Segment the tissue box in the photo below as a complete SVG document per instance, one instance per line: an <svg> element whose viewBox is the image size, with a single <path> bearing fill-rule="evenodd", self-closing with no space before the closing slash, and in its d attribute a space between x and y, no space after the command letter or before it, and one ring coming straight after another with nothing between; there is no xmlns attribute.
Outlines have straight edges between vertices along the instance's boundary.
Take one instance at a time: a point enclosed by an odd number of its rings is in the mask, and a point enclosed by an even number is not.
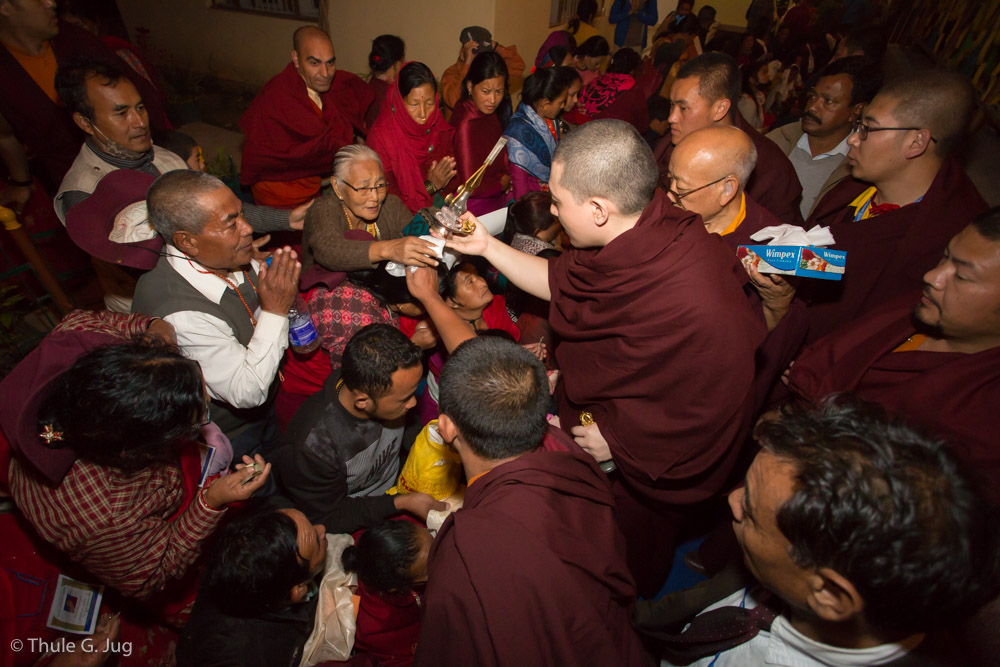
<svg viewBox="0 0 1000 667"><path fill-rule="evenodd" d="M839 250L809 246L749 245L740 245L736 253L746 267L755 267L759 273L781 274L829 280L841 280L845 270L847 252Z"/></svg>

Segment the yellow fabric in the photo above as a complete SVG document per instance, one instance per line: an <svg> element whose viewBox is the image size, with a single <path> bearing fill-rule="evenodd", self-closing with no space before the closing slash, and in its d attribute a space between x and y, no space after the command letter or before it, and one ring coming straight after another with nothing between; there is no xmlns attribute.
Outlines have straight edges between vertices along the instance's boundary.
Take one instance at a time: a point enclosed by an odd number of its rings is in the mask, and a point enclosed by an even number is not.
<svg viewBox="0 0 1000 667"><path fill-rule="evenodd" d="M404 494L420 492L429 494L437 500L443 500L453 494L458 488L461 482L463 471L460 456L447 444L436 442L430 433L432 426L436 436L437 420L432 420L424 428L417 437L409 453L397 481L397 485L388 490L389 495Z"/></svg>
<svg viewBox="0 0 1000 667"><path fill-rule="evenodd" d="M54 83L57 67L57 61L50 43L45 41L41 55L32 55L19 49L7 46L8 50L25 71L53 103L60 104Z"/></svg>
<svg viewBox="0 0 1000 667"><path fill-rule="evenodd" d="M915 351L927 340L927 336L924 334L914 334L900 345L892 351L895 352Z"/></svg>
<svg viewBox="0 0 1000 667"><path fill-rule="evenodd" d="M866 207L860 218L856 218L859 220L863 220L871 217L871 202L877 192L877 188L875 186L871 186L859 195L849 206L849 208L856 210L862 207Z"/></svg>
<svg viewBox="0 0 1000 667"><path fill-rule="evenodd" d="M746 198L745 193L741 193L741 205L738 213L734 220L720 235L723 236L730 234L736 231L745 219L746 215Z"/></svg>

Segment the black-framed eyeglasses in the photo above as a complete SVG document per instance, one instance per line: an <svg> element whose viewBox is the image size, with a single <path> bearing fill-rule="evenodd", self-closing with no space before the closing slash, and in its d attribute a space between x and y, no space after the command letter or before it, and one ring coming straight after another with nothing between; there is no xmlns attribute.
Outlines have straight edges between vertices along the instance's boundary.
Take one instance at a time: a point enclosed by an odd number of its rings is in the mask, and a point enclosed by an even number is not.
<svg viewBox="0 0 1000 667"><path fill-rule="evenodd" d="M358 193L366 195L374 193L380 195L387 192L388 184L384 182L374 186L356 187L350 184L345 181L344 184L345 185Z"/></svg>
<svg viewBox="0 0 1000 667"><path fill-rule="evenodd" d="M727 179L729 175L727 175L697 188L681 193L671 188L668 188L667 192L674 201L679 201L684 198L699 191L721 182ZM675 180L672 176L669 182L672 187Z"/></svg>
<svg viewBox="0 0 1000 667"><path fill-rule="evenodd" d="M883 131L918 131L925 128L913 127L871 127L859 120L853 123L852 131L858 134L860 141L865 141L868 137L869 133ZM932 136L929 138L933 142L937 143L937 139Z"/></svg>

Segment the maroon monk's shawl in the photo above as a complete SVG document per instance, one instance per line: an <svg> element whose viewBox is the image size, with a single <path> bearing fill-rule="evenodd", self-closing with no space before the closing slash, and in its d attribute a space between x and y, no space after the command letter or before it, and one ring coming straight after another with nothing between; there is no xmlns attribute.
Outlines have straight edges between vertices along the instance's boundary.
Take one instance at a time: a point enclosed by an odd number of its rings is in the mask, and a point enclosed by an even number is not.
<svg viewBox="0 0 1000 667"><path fill-rule="evenodd" d="M330 173L334 154L342 147L354 142L354 131L365 133L364 115L375 97L370 87L356 75L340 70L336 71L330 90L320 95L323 105L321 115L307 93L306 85L293 64L289 63L284 70L266 84L239 121L246 138L241 169L241 182L247 186L262 181L287 181Z"/></svg>
<svg viewBox="0 0 1000 667"><path fill-rule="evenodd" d="M949 241L987 207L976 188L957 161L948 158L944 163L922 200L872 218L854 222L852 209L844 209L838 220L829 225L836 242L833 247L847 252L846 271L842 281L803 281L800 294L811 303L808 313L809 325L808 341L813 342L861 314L902 295L922 287L924 273L936 265Z"/></svg>
<svg viewBox="0 0 1000 667"><path fill-rule="evenodd" d="M410 117L399 91L397 78L396 84L390 87L382 109L369 135L368 145L378 152L383 162L383 167L390 184L390 191L399 196L412 212L431 205L432 198L425 189L424 182L431 163L454 153L453 142L454 129L446 121L439 108L436 93L434 109L424 125L420 125Z"/></svg>
<svg viewBox="0 0 1000 667"><path fill-rule="evenodd" d="M911 315L921 293L911 292L823 338L802 352L791 371L789 387L797 398L806 405L814 404L832 393L855 392L863 399L879 403L892 414L903 417L954 445L958 454L988 475L995 487L1000 486L1000 449L997 442L1000 425L1000 348L969 354L920 351L892 352L916 332Z"/></svg>
<svg viewBox="0 0 1000 667"><path fill-rule="evenodd" d="M734 254L718 237L707 233L699 217L673 206L659 189L635 226L602 249L571 249L550 262L550 324L561 341L555 351L565 389L559 412L564 429L577 424L580 410L591 411L621 470L632 485L651 498L670 503L696 502L720 490L733 460L730 455L749 427L755 351L766 332L760 317L753 312L742 289L747 277Z"/></svg>
<svg viewBox="0 0 1000 667"><path fill-rule="evenodd" d="M630 620L636 590L624 564L624 543L613 518L614 502L605 477L579 449L574 452L535 451L500 465L473 483L466 491L464 508L448 517L432 547L423 621L415 665L639 665L648 663Z"/></svg>

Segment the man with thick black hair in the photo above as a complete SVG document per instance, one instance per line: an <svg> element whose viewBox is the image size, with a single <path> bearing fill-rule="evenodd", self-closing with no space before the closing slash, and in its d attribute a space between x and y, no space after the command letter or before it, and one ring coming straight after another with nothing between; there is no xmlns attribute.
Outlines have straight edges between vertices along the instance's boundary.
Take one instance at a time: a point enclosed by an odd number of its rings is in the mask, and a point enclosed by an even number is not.
<svg viewBox="0 0 1000 667"><path fill-rule="evenodd" d="M396 328L385 324L371 324L360 330L345 346L341 370L333 372L325 382L323 390L309 398L297 412L286 434L288 444L277 452L274 459L279 489L314 522L322 523L330 533L352 532L386 519L400 511L408 511L424 519L430 509L445 509L446 505L423 493L389 496L384 493L396 483L401 466L402 454L415 437L419 424L408 424L405 416L416 404L415 392L422 376L421 350Z"/></svg>
<svg viewBox="0 0 1000 667"><path fill-rule="evenodd" d="M292 508L262 512L251 511L225 527L215 541L204 572L197 602L179 641L177 652L178 665L261 667L298 664L302 649L312 630L317 601L314 579L323 569L327 555L326 531L322 525L312 525L300 511Z"/></svg>
<svg viewBox="0 0 1000 667"><path fill-rule="evenodd" d="M877 406L840 400L828 402L813 411L788 414L780 421L766 423L758 433L762 449L748 471L745 485L729 495L734 527L747 567L764 588L742 589L705 609L679 637L669 640L667 658L675 664L747 665L768 662L803 665L908 664L957 664L954 647L944 647L947 630L971 615L1000 592L1000 536L994 519L995 511L980 486L944 443L927 438L898 421L889 421Z"/></svg>
<svg viewBox="0 0 1000 667"><path fill-rule="evenodd" d="M424 616L415 665L646 664L647 658L629 619L636 592L624 561L624 541L614 521L612 495L607 480L592 458L582 452L541 450L549 398L545 367L529 352L511 341L485 336L463 342L450 357L441 376L439 431L459 454L469 483L463 509L449 516L432 546Z"/></svg>

